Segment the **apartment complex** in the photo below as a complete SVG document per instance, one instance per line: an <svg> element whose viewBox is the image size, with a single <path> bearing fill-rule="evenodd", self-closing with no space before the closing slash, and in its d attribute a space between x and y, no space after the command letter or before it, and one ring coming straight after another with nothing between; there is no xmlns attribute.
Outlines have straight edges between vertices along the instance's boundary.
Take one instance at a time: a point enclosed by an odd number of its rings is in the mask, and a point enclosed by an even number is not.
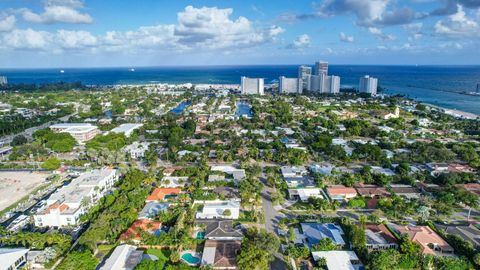
<svg viewBox="0 0 480 270"><path fill-rule="evenodd" d="M279 79L279 92L282 93L302 93L302 87L300 79L296 78L288 78L282 75Z"/></svg>
<svg viewBox="0 0 480 270"><path fill-rule="evenodd" d="M359 92L362 93L368 93L373 95L377 95L378 80L377 78L369 77L371 76L367 75L361 78L360 77L359 86Z"/></svg>
<svg viewBox="0 0 480 270"><path fill-rule="evenodd" d="M74 179L70 184L59 189L47 199L45 205L34 217L35 225L39 227L51 226L52 227L63 227L77 224L81 215L85 213L88 209L107 193L111 190L114 184L118 179L117 171L115 169L105 168L106 169L94 170L81 174L78 178Z"/></svg>
<svg viewBox="0 0 480 270"><path fill-rule="evenodd" d="M83 143L94 138L94 137L102 132L95 126L89 123L61 123L50 126L50 128L53 132L60 133L64 132L69 134L80 143Z"/></svg>
<svg viewBox="0 0 480 270"><path fill-rule="evenodd" d="M264 79L262 78L250 78L243 76L241 78L241 94L253 94L264 95Z"/></svg>

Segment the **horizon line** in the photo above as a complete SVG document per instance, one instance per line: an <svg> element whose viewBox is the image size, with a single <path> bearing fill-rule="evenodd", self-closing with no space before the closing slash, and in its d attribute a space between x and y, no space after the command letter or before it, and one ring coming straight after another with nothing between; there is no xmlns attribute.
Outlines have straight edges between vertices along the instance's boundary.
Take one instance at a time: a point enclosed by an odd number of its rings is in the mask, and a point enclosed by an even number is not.
<svg viewBox="0 0 480 270"><path fill-rule="evenodd" d="M302 66L300 65L314 66L316 62L309 64L304 63L294 64L227 64L211 65L207 64L197 65L148 65L128 66L124 65L112 66L66 66L44 67L0 67L0 70L18 70L41 69L92 69L123 68L129 69L134 68L177 68L200 67L249 67L253 66L264 67L287 66ZM333 64L326 62L331 66L374 66L411 67L476 67L480 66L480 64Z"/></svg>

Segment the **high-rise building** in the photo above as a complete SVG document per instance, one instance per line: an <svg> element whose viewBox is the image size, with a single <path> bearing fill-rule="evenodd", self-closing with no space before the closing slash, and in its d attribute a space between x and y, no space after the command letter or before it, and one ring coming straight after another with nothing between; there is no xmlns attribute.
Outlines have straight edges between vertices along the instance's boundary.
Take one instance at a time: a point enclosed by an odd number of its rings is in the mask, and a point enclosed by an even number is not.
<svg viewBox="0 0 480 270"><path fill-rule="evenodd" d="M319 61L315 63L315 66L314 75L319 75L321 74L328 75L328 62L323 61Z"/></svg>
<svg viewBox="0 0 480 270"><path fill-rule="evenodd" d="M0 85L7 85L8 83L7 77L5 76L0 76Z"/></svg>
<svg viewBox="0 0 480 270"><path fill-rule="evenodd" d="M340 77L336 76L328 76L324 74L319 74L321 75L311 75L310 78L310 82L308 86L308 90L313 92L324 93L329 93L334 94L339 93L340 89Z"/></svg>
<svg viewBox="0 0 480 270"><path fill-rule="evenodd" d="M244 94L253 94L264 95L264 79L262 78L250 78L243 76L241 78L241 93Z"/></svg>
<svg viewBox="0 0 480 270"><path fill-rule="evenodd" d="M300 84L300 79L296 78L287 78L284 76L280 76L279 79L279 92L282 93L302 93L301 82Z"/></svg>
<svg viewBox="0 0 480 270"><path fill-rule="evenodd" d="M480 83L477 83L476 90L477 93L480 93Z"/></svg>
<svg viewBox="0 0 480 270"><path fill-rule="evenodd" d="M310 80L309 76L312 75L312 68L308 66L301 65L298 70L298 77L300 81L300 87L302 91L307 91L308 89L309 80Z"/></svg>
<svg viewBox="0 0 480 270"><path fill-rule="evenodd" d="M340 78L339 76L335 76L331 75L333 76L328 76L328 78L327 80L329 85L328 92L334 94L338 94L340 91Z"/></svg>
<svg viewBox="0 0 480 270"><path fill-rule="evenodd" d="M364 93L368 93L372 95L376 95L377 94L378 80L379 79L371 77L368 75L365 76L360 78L359 87L359 92Z"/></svg>

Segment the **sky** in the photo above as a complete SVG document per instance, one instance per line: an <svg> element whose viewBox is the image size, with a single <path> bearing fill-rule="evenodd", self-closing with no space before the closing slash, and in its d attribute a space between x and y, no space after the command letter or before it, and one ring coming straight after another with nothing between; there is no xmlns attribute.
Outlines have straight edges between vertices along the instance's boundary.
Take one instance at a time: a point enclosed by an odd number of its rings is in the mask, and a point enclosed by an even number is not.
<svg viewBox="0 0 480 270"><path fill-rule="evenodd" d="M0 0L0 68L152 66L310 64L318 60L325 60L333 64L430 65L480 65L480 0L317 0L286 0L264 1L240 0L217 1L151 0Z"/></svg>

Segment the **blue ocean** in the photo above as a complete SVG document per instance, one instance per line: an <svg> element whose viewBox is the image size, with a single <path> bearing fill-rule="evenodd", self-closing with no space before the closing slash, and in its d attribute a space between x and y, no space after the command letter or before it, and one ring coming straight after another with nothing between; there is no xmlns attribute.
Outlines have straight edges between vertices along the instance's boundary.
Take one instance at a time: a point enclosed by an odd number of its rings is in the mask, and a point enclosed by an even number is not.
<svg viewBox="0 0 480 270"><path fill-rule="evenodd" d="M186 82L197 83L228 84L239 84L241 76L256 77L264 77L266 83L277 81L279 76L296 77L298 65L281 65L279 66L220 66L168 67L135 67L134 72L128 68L65 68L62 74L59 69L0 69L0 75L7 76L10 83L31 83L74 82L79 81L87 85L139 84L156 83L182 83ZM379 84L390 94L401 94L421 101L448 108L462 110L480 115L480 96L469 96L460 93L464 92L475 91L477 83L480 83L480 66L376 66L354 65L330 65L329 74L341 76L341 87L357 87L360 76L369 75L379 78Z"/></svg>

